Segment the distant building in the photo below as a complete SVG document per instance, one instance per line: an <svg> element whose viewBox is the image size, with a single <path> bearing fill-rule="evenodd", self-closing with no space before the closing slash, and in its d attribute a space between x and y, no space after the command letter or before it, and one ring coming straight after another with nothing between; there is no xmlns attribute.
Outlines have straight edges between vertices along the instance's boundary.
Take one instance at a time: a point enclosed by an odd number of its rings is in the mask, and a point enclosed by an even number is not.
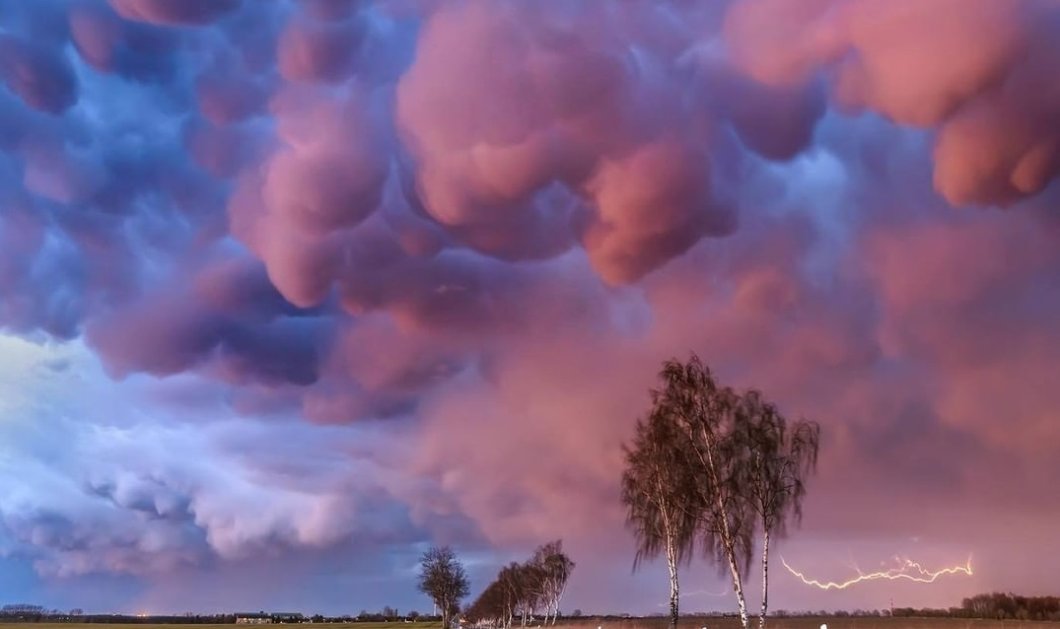
<svg viewBox="0 0 1060 629"><path fill-rule="evenodd" d="M302 613L278 613L280 612L271 614L273 622L280 623L302 623L306 620Z"/></svg>

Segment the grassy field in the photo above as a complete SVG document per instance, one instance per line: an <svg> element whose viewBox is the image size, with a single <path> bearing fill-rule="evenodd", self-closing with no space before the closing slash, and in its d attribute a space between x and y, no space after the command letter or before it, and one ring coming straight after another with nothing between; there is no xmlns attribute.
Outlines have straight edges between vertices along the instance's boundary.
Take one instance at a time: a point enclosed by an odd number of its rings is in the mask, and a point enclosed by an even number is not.
<svg viewBox="0 0 1060 629"><path fill-rule="evenodd" d="M829 629L1060 629L1060 623L1019 621L983 621L979 619L953 618L857 617L843 616L823 617L770 618L766 626L770 629L817 629L825 623ZM606 629L667 629L669 624L666 618L632 618L621 621L587 621L563 624L564 629L595 629L599 627ZM740 618L694 617L683 618L677 629L740 629ZM758 628L758 618L755 618L754 628Z"/></svg>
<svg viewBox="0 0 1060 629"><path fill-rule="evenodd" d="M1008 620L1004 621L974 619L883 617L800 617L796 618L769 618L767 629L819 629L821 624L827 624L828 629L1060 629L1060 622L1043 622ZM634 618L625 620L595 620L589 619L557 625L555 629L595 629L599 627L606 629L665 629L669 626L667 618ZM678 629L740 629L738 618L695 617L682 619ZM757 628L757 617L753 627Z"/></svg>
<svg viewBox="0 0 1060 629"><path fill-rule="evenodd" d="M235 629L276 628L295 629L308 625L290 624L250 625L220 624L192 624L108 623L0 623L0 629ZM360 622L356 623L329 623L315 626L325 629L441 629L441 622Z"/></svg>
<svg viewBox="0 0 1060 629"><path fill-rule="evenodd" d="M818 629L823 622L829 629L1060 629L1060 622L1053 622L978 620L940 618L811 617L807 618L779 618L769 619L768 629ZM163 624L0 623L0 629L71 629L71 625L88 629L233 629L233 624L215 625ZM664 618L654 618L611 620L586 618L581 620L557 624L556 629L655 629L666 629L668 621ZM390 623L370 623L326 624L327 629L440 629L440 622ZM684 618L678 629L739 629L739 621L734 618Z"/></svg>

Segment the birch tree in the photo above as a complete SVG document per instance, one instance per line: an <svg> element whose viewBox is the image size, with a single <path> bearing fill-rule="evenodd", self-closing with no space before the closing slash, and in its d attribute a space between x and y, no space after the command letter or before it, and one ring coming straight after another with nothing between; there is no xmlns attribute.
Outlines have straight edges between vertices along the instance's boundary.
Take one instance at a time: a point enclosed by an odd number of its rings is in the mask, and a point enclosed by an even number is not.
<svg viewBox="0 0 1060 629"><path fill-rule="evenodd" d="M680 592L678 568L689 556L692 549L699 508L689 502L697 496L683 450L684 439L673 419L656 405L646 421L638 420L631 445L624 447L626 463L622 478L622 500L627 509L627 523L635 535L637 546L633 570L638 569L643 561L657 557L661 553L665 555L669 575L670 597L670 627L676 627L678 621Z"/></svg>
<svg viewBox="0 0 1060 629"><path fill-rule="evenodd" d="M476 626L483 627L504 627L507 618L506 613L504 585L498 578L491 583L469 607L466 613L468 620Z"/></svg>
<svg viewBox="0 0 1060 629"><path fill-rule="evenodd" d="M768 611L768 563L771 538L785 534L787 521L800 519L806 479L816 464L821 429L816 423L800 420L790 426L780 412L757 391L741 393L718 383L709 369L693 354L687 362L667 360L660 373L661 386L651 391L652 408L647 421L638 421L632 446L625 449L626 465L622 479L622 498L628 509L628 521L636 536L638 548L634 566L665 551L671 578L671 625L677 622L679 590L677 568L697 542L729 575L736 595L742 628L749 629L750 622L743 581L751 563L756 528L762 527L762 604L758 626L763 629Z"/></svg>
<svg viewBox="0 0 1060 629"><path fill-rule="evenodd" d="M689 498L698 512L699 537L704 549L727 568L736 594L742 628L749 629L748 611L743 586L743 574L750 566L755 520L748 505L741 470L747 459L746 443L737 438L736 427L740 396L730 388L719 385L710 371L694 353L686 364L676 360L666 361L660 375L664 386L653 394L656 410L673 419L687 439L687 445L679 449L694 480L695 498Z"/></svg>
<svg viewBox="0 0 1060 629"><path fill-rule="evenodd" d="M820 427L814 422L799 420L790 425L775 405L767 401L760 392L751 390L742 396L738 413L738 432L748 454L746 462L741 468L744 476L740 483L761 526L762 542L761 570L762 574L762 590L759 628L764 629L768 610L768 596L769 554L771 537L786 535L788 520L801 521L801 503L806 491L806 478L815 469L819 447Z"/></svg>
<svg viewBox="0 0 1060 629"><path fill-rule="evenodd" d="M517 564L515 575L519 583L518 611L521 619L520 626L526 628L528 620L532 619L538 607L544 603L545 597L545 583L546 577L543 565L536 563L532 557L531 559L522 564Z"/></svg>
<svg viewBox="0 0 1060 629"><path fill-rule="evenodd" d="M555 625L558 615L559 605L575 563L563 552L562 540L556 540L538 547L530 562L539 568L540 574L541 602L545 607L544 624L548 623L551 614L551 624Z"/></svg>

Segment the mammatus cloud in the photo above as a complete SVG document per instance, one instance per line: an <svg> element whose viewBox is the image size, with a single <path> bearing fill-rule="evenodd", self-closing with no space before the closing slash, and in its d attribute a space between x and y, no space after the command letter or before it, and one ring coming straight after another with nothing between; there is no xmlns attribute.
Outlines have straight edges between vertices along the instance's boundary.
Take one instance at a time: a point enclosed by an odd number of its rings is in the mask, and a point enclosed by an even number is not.
<svg viewBox="0 0 1060 629"><path fill-rule="evenodd" d="M11 432L10 460L33 471L6 480L14 500L0 506L2 553L31 559L43 574L138 573L153 578L261 556L437 540L504 557L559 535L584 555L628 542L616 500L620 449L662 359L696 350L730 383L762 387L789 412L822 420L828 440L808 511L807 535L858 540L901 539L911 528L930 538L966 525L969 545L997 530L982 501L997 500L1035 527L1057 515L1037 498L1057 471L1047 445L1055 441L1056 316L1060 311L1055 206L1060 99L1053 89L1060 14L1049 2L742 1L700 7L644 2L550 6L513 2L208 2L117 0L111 2L11 3L0 44L0 325L7 334L88 347L94 358L67 371L105 369L117 391L152 390L150 402L114 410L114 417L51 408L39 411L40 430ZM50 430L68 432L77 447L56 451L40 445ZM1018 566L1001 561L985 572L1020 581ZM572 585L588 601L608 600L588 582ZM909 507L880 524L881 503Z"/></svg>
<svg viewBox="0 0 1060 629"><path fill-rule="evenodd" d="M1060 105L1060 95L1046 78L1055 68L1058 26L1054 6L1045 2L998 3L989 1L932 3L810 0L803 2L738 2L725 20L725 38L738 65L759 81L777 85L799 84L823 73L838 107L854 110L870 109L900 124L934 128L934 180L936 189L952 204L1008 204L1041 191L1060 170L1055 112Z"/></svg>

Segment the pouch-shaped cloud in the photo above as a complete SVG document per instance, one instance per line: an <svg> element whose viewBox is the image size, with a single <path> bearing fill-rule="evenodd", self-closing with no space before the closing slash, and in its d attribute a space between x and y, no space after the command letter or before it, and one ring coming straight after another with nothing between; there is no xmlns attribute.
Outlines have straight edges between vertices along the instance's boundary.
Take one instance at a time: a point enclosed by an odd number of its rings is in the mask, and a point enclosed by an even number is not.
<svg viewBox="0 0 1060 629"><path fill-rule="evenodd" d="M924 2L906 1L879 3L868 0L802 0L794 2L739 2L726 17L725 38L739 66L756 79L774 85L792 85L811 80L819 72L827 76L835 99L844 108L873 110L899 123L938 128L935 149L935 186L952 204L1007 204L1042 190L1060 169L1060 129L1054 124L1060 107L1060 95L1048 77L1056 72L1060 19L1055 6L1046 2L993 2L989 0Z"/></svg>
<svg viewBox="0 0 1060 629"><path fill-rule="evenodd" d="M352 94L341 100L316 100L310 95L292 91L280 96L274 105L281 145L267 160L260 172L246 175L241 183L244 192L235 196L230 208L234 232L248 244L265 262L272 280L286 297L297 305L312 306L323 301L340 261L341 231L357 225L378 208L389 168L385 139L375 125L369 95Z"/></svg>
<svg viewBox="0 0 1060 629"><path fill-rule="evenodd" d="M169 285L147 293L138 300L93 321L86 332L89 343L101 352L109 369L118 376L138 371L168 376L208 363L219 375L230 377L236 382L249 380L267 383L291 383L307 385L316 381L322 354L333 324L328 318L300 313L277 293L256 263L244 260L222 258L198 270L192 279L178 275Z"/></svg>
<svg viewBox="0 0 1060 629"><path fill-rule="evenodd" d="M642 57L634 54L620 33L592 27L613 19L608 8L588 5L564 12L564 20L556 20L543 11L517 4L452 4L443 6L429 18L419 42L415 61L399 83L396 115L399 129L417 163L416 189L427 213L445 226L469 229L487 225L499 229L526 230L525 223L545 220L538 206L540 191L559 183L581 197L589 209L575 231L601 275L613 283L634 280L686 250L705 233L723 234L732 226L728 210L712 196L710 159L704 148L710 141L709 127L696 123L697 109L680 105L681 76L670 67L673 59L652 57L662 51L645 50ZM646 21L665 19L665 15L637 6ZM562 225L556 225L555 237L563 238Z"/></svg>

